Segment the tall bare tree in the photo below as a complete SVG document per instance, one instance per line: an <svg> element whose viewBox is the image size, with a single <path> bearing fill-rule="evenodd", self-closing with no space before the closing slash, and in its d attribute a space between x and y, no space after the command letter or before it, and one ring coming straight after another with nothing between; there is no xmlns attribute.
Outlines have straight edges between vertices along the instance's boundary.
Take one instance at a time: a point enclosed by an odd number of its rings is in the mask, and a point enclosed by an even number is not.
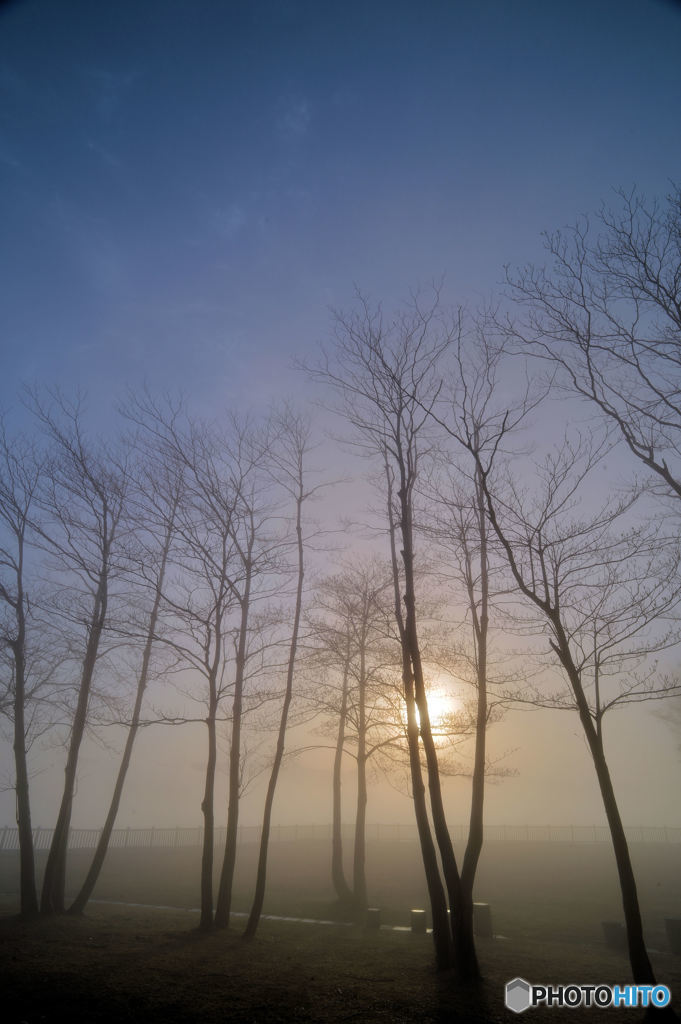
<svg viewBox="0 0 681 1024"><path fill-rule="evenodd" d="M134 552L130 553L131 569L127 572L128 584L133 590L130 603L140 621L146 618L146 630L142 636L138 625L124 624L126 638L141 639L143 644L134 703L109 808L85 879L69 910L70 914L81 914L89 901L104 863L115 823L141 719L143 703L152 666L152 655L155 644L165 585L165 577L175 533L178 510L183 490L182 471L176 464L154 465L148 455L137 468L134 492L129 503L134 508L128 515L129 526L135 537ZM135 601L135 592L140 595Z"/></svg>
<svg viewBox="0 0 681 1024"><path fill-rule="evenodd" d="M207 756L201 809L204 823L200 881L201 903L200 929L209 930L214 924L213 875L215 837L215 816L214 799L218 752L217 729L219 711L231 688L229 677L233 615L241 597L236 580L243 565L234 541L235 520L239 515L239 484L233 478L226 439L216 430L189 417L181 402L159 402L147 393L132 399L127 414L144 433L146 443L181 471L184 481L183 495L175 516L176 542L163 596L163 609L170 628L167 640L179 658L205 681L206 689L195 698L206 708L203 718L207 731ZM248 572L246 576L246 605L248 609Z"/></svg>
<svg viewBox="0 0 681 1024"><path fill-rule="evenodd" d="M273 425L278 436L268 447L271 470L277 484L282 487L294 504L295 510L294 524L296 561L295 572L295 597L286 671L286 679L275 752L265 798L255 889L251 909L243 938L250 939L255 935L262 911L265 895L271 818L277 784L284 754L290 707L293 696L294 678L303 600L303 589L305 570L305 544L303 526L303 506L314 490L307 490L306 461L310 443L310 428L308 423L288 410L276 417Z"/></svg>
<svg viewBox="0 0 681 1024"><path fill-rule="evenodd" d="M252 611L257 600L264 600L277 590L277 578L281 553L281 539L274 524L278 513L272 490L271 465L272 451L267 431L255 432L249 424L240 426L233 420L236 441L231 452L235 489L238 499L232 527L232 540L240 568L237 576L232 578L231 591L238 608L239 622L235 635L234 677L231 722L226 840L216 905L215 925L229 928L237 852L239 808L242 780L242 728L250 663L256 661L254 648L258 646L253 638Z"/></svg>
<svg viewBox="0 0 681 1024"><path fill-rule="evenodd" d="M492 560L494 534L490 537L480 456L497 443L501 423L506 444L544 394L541 389L531 396L528 388L512 402L499 383L504 377L504 346L475 324L471 331L461 330L452 348L446 388L444 379L439 402L430 406L429 415L452 439L464 445L473 458L463 465L460 450L452 452L443 445L441 456L444 472L427 501L426 520L430 522L443 556L442 573L459 591L449 596L455 606L465 605L468 622L458 633L458 656L471 664L477 702L472 718L475 735L469 826L460 879L459 898L453 912L454 939L463 951L473 950L473 890L484 837L484 805L486 773L493 770L487 759L487 729L498 712L498 701L493 699L490 684L490 655L489 636L491 603L494 592L492 578L499 570ZM495 683L509 682L508 675Z"/></svg>
<svg viewBox="0 0 681 1024"><path fill-rule="evenodd" d="M344 414L354 427L356 442L365 452L381 459L385 470L385 494L395 590L395 617L400 639L413 798L433 920L433 932L438 968L445 969L455 962L464 976L477 976L478 968L474 950L454 949L446 906L455 907L459 898L459 872L445 816L438 756L430 719L425 675L419 640L415 566L414 497L421 465L430 448L430 411L439 394L438 362L460 333L459 318L448 319L441 311L438 289L427 300L415 295L411 307L389 322L360 295L358 312L349 316L336 315L336 347L314 374L342 396ZM442 883L428 813L420 754L421 742L426 760L430 811L441 860L447 896Z"/></svg>
<svg viewBox="0 0 681 1024"><path fill-rule="evenodd" d="M31 679L27 634L31 616L27 567L27 552L30 536L30 517L42 469L42 459L34 445L27 440L7 435L4 423L0 423L0 585L0 642L7 653L7 686L6 711L13 724L16 806L20 856L20 903L22 916L36 915L38 907L29 787L29 772L27 756L36 682Z"/></svg>
<svg viewBox="0 0 681 1024"><path fill-rule="evenodd" d="M513 579L522 597L536 613L539 627L568 682L568 691L547 703L577 711L592 758L613 843L627 930L630 961L635 982L655 985L654 973L645 946L635 878L606 755L603 722L606 711L621 705L656 699L678 691L678 682L657 679L655 672L637 671L656 650L662 649L673 640L667 619L679 601L677 542L664 537L659 527L625 523L633 499L602 503L590 516L577 511L585 487L602 461L603 447L581 438L577 444L566 443L537 466L536 490L532 495L522 494L518 485L508 478L502 491L492 477L498 443L483 457L479 451L476 456L489 521L505 553ZM503 440L503 420L497 442Z"/></svg>
<svg viewBox="0 0 681 1024"><path fill-rule="evenodd" d="M40 519L35 528L54 571L63 583L59 606L64 607L68 594L73 598L71 613L84 627L84 646L69 737L63 793L44 874L41 899L41 913L62 913L65 908L65 877L68 841L79 753L86 727L96 665L106 624L112 580L120 569L116 547L127 489L127 471L124 458L106 445L88 440L85 434L83 409L80 400L70 402L56 394L48 404L35 394L31 398L32 407L51 443L51 454L43 472L39 497Z"/></svg>
<svg viewBox="0 0 681 1024"><path fill-rule="evenodd" d="M162 604L168 619L169 643L181 659L205 680L206 690L198 698L205 706L208 747L202 807L204 822L201 875L201 929L229 926L237 844L239 805L242 788L242 728L250 663L259 664L252 612L255 601L267 598L268 574L276 562L281 542L275 527L275 511L266 464L269 457L267 436L252 423L228 416L226 426L205 423L189 415L181 401L158 400L148 393L133 398L127 414L167 458L182 468L184 491L176 516L176 542ZM218 721L227 716L230 723L228 783L227 832L217 897L213 907L213 880L215 821L214 793L218 758ZM231 696L229 714L225 705Z"/></svg>

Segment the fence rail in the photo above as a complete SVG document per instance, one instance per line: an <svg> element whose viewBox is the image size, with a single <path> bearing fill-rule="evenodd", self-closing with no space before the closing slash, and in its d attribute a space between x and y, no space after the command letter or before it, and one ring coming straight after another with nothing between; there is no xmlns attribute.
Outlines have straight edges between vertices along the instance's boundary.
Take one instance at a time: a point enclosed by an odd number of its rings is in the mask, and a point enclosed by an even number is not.
<svg viewBox="0 0 681 1024"><path fill-rule="evenodd" d="M554 825L488 825L485 829L485 841L597 843L611 842L608 826ZM184 848L201 846L203 831L201 827L184 827L162 828L149 827L145 828L121 828L113 830L109 845L111 849L130 848ZM284 825L271 827L271 842L306 842L331 840L331 826L327 824L314 825ZM653 826L632 826L625 830L630 843L681 843L681 827ZM416 827L410 824L369 824L366 830L367 842L411 842L417 839ZM69 836L69 849L93 849L98 841L101 829L72 829ZM12 851L19 849L18 828L5 826L0 828L0 851ZM261 826L240 826L237 838L240 844L257 843L260 838ZM54 830L37 828L33 832L34 848L38 851L48 850ZM467 827L459 825L451 828L450 832L455 842L464 841ZM226 828L216 828L215 833L215 847L225 846ZM352 834L352 826L343 826L344 833L349 839Z"/></svg>

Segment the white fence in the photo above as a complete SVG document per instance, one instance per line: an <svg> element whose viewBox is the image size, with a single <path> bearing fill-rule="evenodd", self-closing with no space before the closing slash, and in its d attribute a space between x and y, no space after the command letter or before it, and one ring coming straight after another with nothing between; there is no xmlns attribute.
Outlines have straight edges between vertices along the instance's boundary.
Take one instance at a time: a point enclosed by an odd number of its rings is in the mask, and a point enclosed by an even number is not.
<svg viewBox="0 0 681 1024"><path fill-rule="evenodd" d="M596 843L611 842L608 826L553 825L486 825L484 841ZM203 831L202 827L149 828L114 828L111 837L109 848L177 848L201 846ZM311 842L331 840L331 826L327 824L313 825L284 825L271 827L271 842ZM417 838L415 826L410 824L368 824L366 830L367 842L414 842ZM631 843L681 843L681 827L651 826L636 826L625 829ZM97 842L101 829L72 829L69 836L69 849L93 849ZM0 827L0 851L18 850L18 830L13 827ZM34 833L34 846L36 850L48 850L52 839L53 829L35 828ZM257 843L260 837L260 826L241 826L238 831L239 844ZM464 825L451 827L450 832L454 843L465 840L467 830ZM226 831L223 827L215 829L215 846L224 846ZM344 826L344 838L349 839L352 835L352 826Z"/></svg>

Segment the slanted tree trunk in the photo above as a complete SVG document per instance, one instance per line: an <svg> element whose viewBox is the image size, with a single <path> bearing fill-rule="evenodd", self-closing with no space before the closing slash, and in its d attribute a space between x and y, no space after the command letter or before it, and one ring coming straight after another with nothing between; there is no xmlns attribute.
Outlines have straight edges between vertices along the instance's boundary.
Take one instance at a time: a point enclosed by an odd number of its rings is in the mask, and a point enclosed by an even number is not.
<svg viewBox="0 0 681 1024"><path fill-rule="evenodd" d="M460 879L453 847L447 825L441 788L438 759L431 727L416 621L416 606L414 572L412 511L410 489L407 474L403 471L398 498L400 502L401 519L400 523L404 572L404 602L405 606L404 627L404 640L411 665L414 683L414 697L418 709L419 729L426 759L430 805L434 831L439 851L450 910L458 905L460 897ZM463 964L458 962L458 951L455 947L453 951L457 969L464 974ZM451 923L446 929L451 932Z"/></svg>
<svg viewBox="0 0 681 1024"><path fill-rule="evenodd" d="M593 761L611 836L618 874L627 934L628 949L633 979L638 984L656 985L656 979L645 945L637 888L628 845L606 759L601 732L594 723L582 685L579 671L573 660L567 637L559 618L559 612L555 612L551 615L558 643L552 645L567 673L577 705L580 719Z"/></svg>
<svg viewBox="0 0 681 1024"><path fill-rule="evenodd" d="M65 783L58 816L46 864L41 897L41 912L46 915L65 912L65 878L68 840L79 752L87 721L87 713L97 655L106 617L108 593L109 548L106 544L96 592L83 665L76 709L73 722L65 772Z"/></svg>
<svg viewBox="0 0 681 1024"><path fill-rule="evenodd" d="M419 745L419 728L411 663L400 593L400 581L396 543L396 527L393 514L393 479L386 460L387 500L391 560L393 575L396 620L401 643L402 659L402 677L407 717L407 734L412 792L418 834L431 909L436 962L437 970L446 970L452 965L452 935L447 913L447 903L437 860L437 856L428 815Z"/></svg>
<svg viewBox="0 0 681 1024"><path fill-rule="evenodd" d="M276 750L269 781L265 802L254 897L248 921L243 937L248 940L255 935L262 911L266 886L267 862L272 808L280 769L284 753L288 715L292 697L295 663L301 614L304 573L304 549L302 529L302 504L304 499L301 462L298 493L296 499L296 528L298 563L296 599L288 662L285 693L280 720Z"/></svg>
<svg viewBox="0 0 681 1024"><path fill-rule="evenodd" d="M656 985L655 975L646 950L636 884L628 846L606 760L600 727L600 708L597 708L598 728L595 723L582 683L580 671L573 658L567 633L561 616L560 595L556 593L552 603L548 598L542 599L532 585L524 578L514 554L513 548L498 520L493 500L478 456L477 460L489 519L505 551L511 571L522 594L540 609L550 624L554 639L550 640L551 646L566 672L579 716L594 764L612 840L617 867L626 926L629 956L634 981L638 984Z"/></svg>
<svg viewBox="0 0 681 1024"><path fill-rule="evenodd" d="M69 913L76 915L82 914L91 896L97 881L107 853L112 831L114 827L139 725L144 694L146 689L153 646L162 594L162 590L173 531L172 519L167 528L161 555L161 560L148 627L132 717L108 813L87 875L75 900L69 909Z"/></svg>

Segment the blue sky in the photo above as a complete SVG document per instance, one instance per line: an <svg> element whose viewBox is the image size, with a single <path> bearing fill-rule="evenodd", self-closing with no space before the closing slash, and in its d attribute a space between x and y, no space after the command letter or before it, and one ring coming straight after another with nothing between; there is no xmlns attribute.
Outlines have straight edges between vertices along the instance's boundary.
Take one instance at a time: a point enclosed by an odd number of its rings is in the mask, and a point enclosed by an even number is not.
<svg viewBox="0 0 681 1024"><path fill-rule="evenodd" d="M329 332L329 306L349 307L354 283L389 305L417 285L445 273L447 299L474 305L500 284L504 264L541 258L540 230L558 227L599 206L612 187L637 185L649 195L664 193L681 168L681 6L658 0L384 2L125 0L106 5L85 0L18 0L0 7L0 275L2 282L2 405L12 404L20 380L79 384L99 401L145 379L160 387L183 386L199 406L259 400L303 386L288 366L293 353L308 351Z"/></svg>

